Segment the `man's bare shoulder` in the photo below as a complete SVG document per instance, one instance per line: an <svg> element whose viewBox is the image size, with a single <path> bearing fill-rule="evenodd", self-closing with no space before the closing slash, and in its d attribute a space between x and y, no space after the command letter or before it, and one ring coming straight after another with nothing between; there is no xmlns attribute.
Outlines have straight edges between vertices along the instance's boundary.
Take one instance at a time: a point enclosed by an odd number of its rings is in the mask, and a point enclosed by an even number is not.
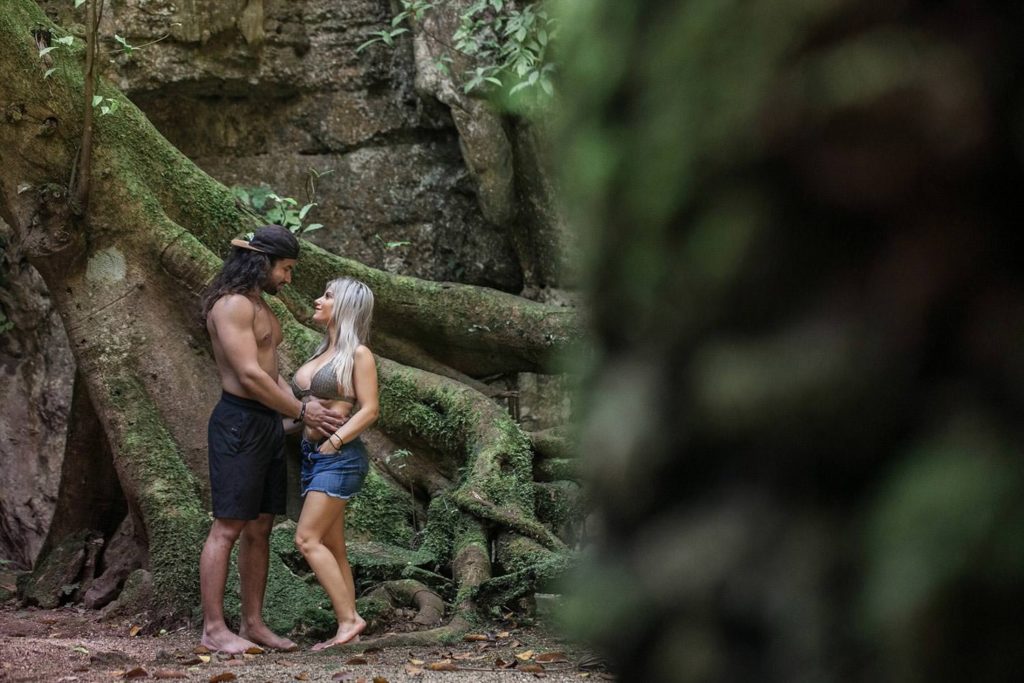
<svg viewBox="0 0 1024 683"><path fill-rule="evenodd" d="M229 320L233 322L251 322L255 316L256 308L250 298L243 294L230 293L222 296L215 302L210 311L208 318L215 322L221 320Z"/></svg>

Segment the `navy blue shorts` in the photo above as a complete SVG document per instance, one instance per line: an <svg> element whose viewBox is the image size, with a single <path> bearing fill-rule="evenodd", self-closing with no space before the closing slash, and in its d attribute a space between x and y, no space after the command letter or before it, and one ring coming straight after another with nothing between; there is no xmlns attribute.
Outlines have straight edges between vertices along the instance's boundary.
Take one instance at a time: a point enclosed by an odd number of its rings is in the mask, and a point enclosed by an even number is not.
<svg viewBox="0 0 1024 683"><path fill-rule="evenodd" d="M256 401L224 392L210 417L208 428L208 452L213 516L217 518L251 520L263 513L284 514L286 510L287 487L286 467L284 455L284 435L281 416L275 411Z"/></svg>
<svg viewBox="0 0 1024 683"><path fill-rule="evenodd" d="M301 492L304 497L309 491L319 491L338 499L348 499L358 492L369 470L369 460L365 446L359 438L345 444L338 453L321 454L316 450L318 445L303 438L301 444Z"/></svg>

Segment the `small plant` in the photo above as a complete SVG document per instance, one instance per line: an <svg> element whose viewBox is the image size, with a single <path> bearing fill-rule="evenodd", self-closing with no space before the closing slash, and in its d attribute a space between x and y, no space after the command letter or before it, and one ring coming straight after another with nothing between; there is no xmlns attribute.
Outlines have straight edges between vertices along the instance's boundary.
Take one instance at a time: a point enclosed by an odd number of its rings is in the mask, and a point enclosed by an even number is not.
<svg viewBox="0 0 1024 683"><path fill-rule="evenodd" d="M321 171L310 168L307 174L306 190L308 202L300 206L296 199L279 195L266 186L248 187L237 186L232 188L232 192L241 206L249 211L258 221L280 225L287 228L295 234L303 234L324 228L323 224L317 223L303 224L312 209L318 205L316 201L317 183L321 178L334 172L332 168Z"/></svg>
<svg viewBox="0 0 1024 683"><path fill-rule="evenodd" d="M93 107L99 109L100 116L111 114L116 112L120 105L119 101L98 95L92 97L92 103Z"/></svg>
<svg viewBox="0 0 1024 683"><path fill-rule="evenodd" d="M385 241L379 234L375 234L375 238L382 243L385 248L389 250L405 246L408 246L412 244L410 241Z"/></svg>
<svg viewBox="0 0 1024 683"><path fill-rule="evenodd" d="M544 2L513 3L506 0L477 0L459 13L459 26L451 36L429 35L449 52L436 60L435 66L446 74L450 73L449 65L453 62L452 54L457 53L469 58L474 64L460 76L462 90L467 93L481 92L487 94L503 93L505 97L513 99L523 91L532 91L536 97L550 97L554 95L553 77L555 66L548 58L548 47L557 34L557 22L549 14ZM408 24L421 21L427 12L436 11L445 0L400 0L401 9L392 20L390 28L373 32L371 38L357 48L357 52L379 43L392 48L399 36L408 32Z"/></svg>

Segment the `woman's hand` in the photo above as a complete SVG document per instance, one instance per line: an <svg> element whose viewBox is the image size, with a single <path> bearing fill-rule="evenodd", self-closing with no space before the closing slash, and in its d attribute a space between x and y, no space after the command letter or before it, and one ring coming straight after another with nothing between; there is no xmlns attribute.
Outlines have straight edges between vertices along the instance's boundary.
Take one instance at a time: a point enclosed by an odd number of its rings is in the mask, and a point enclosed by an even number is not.
<svg viewBox="0 0 1024 683"><path fill-rule="evenodd" d="M328 439L320 443L317 449L317 453L324 455L330 455L337 454L339 451L334 446L330 439Z"/></svg>

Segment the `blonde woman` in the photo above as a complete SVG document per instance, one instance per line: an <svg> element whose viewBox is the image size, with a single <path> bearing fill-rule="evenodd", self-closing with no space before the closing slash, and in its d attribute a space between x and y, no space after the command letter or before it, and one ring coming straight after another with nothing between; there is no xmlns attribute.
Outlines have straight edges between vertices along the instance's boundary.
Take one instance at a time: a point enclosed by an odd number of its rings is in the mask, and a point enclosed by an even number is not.
<svg viewBox="0 0 1024 683"><path fill-rule="evenodd" d="M324 294L315 301L313 321L327 328L324 340L313 356L294 373L291 389L301 401L312 397L348 418L343 426L325 437L322 432L309 428L303 431L301 483L304 501L294 541L330 598L338 623L338 630L334 637L314 646L313 651L356 640L367 623L356 613L354 583L345 545L345 512L348 499L357 493L368 471L369 465L366 450L358 436L376 420L379 411L377 374L374 357L366 345L373 310L373 294L365 284L349 278L339 278L328 283Z"/></svg>

